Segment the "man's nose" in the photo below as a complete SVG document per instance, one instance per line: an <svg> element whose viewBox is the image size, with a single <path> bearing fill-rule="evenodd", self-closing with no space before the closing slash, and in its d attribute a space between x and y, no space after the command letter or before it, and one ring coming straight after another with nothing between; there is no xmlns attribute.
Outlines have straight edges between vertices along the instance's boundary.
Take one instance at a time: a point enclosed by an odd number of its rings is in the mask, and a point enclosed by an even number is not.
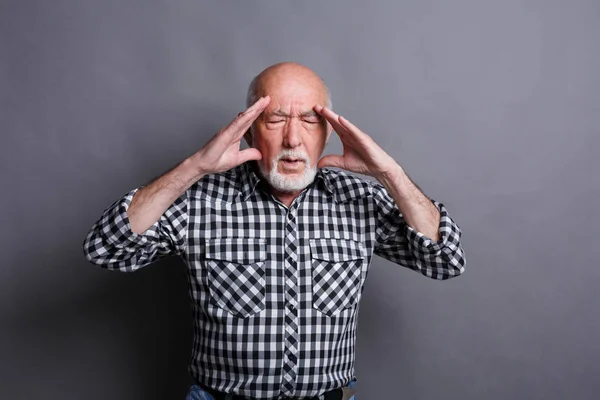
<svg viewBox="0 0 600 400"><path fill-rule="evenodd" d="M300 122L295 119L297 118L290 118L284 129L283 142L284 146L290 148L294 148L300 146L302 143L302 139Z"/></svg>

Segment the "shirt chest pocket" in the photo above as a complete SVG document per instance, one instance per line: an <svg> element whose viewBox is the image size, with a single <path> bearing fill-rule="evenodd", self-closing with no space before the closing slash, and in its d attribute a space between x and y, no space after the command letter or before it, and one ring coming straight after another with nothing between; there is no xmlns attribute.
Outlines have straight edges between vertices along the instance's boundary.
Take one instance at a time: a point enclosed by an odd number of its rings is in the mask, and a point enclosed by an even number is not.
<svg viewBox="0 0 600 400"><path fill-rule="evenodd" d="M361 286L362 268L365 252L362 243L349 240L335 239L312 239L310 243L312 263L312 271L313 283L312 287L313 307L326 314L333 315L345 309L354 307L357 302Z"/></svg>
<svg viewBox="0 0 600 400"><path fill-rule="evenodd" d="M262 239L232 238L221 238L207 240L205 255L208 274L208 287L211 298L217 306L236 316L243 317L249 316L263 310L265 306L265 264L267 256L266 247L266 240Z"/></svg>

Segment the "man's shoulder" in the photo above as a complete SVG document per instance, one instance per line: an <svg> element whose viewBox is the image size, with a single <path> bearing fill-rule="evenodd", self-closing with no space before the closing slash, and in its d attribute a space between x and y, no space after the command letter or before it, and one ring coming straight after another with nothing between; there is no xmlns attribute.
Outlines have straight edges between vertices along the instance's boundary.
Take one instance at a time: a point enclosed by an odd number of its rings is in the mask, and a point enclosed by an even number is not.
<svg viewBox="0 0 600 400"><path fill-rule="evenodd" d="M326 187L335 197L339 202L347 202L372 196L384 188L379 182L374 180L347 172L343 170L327 168L320 169L320 175Z"/></svg>

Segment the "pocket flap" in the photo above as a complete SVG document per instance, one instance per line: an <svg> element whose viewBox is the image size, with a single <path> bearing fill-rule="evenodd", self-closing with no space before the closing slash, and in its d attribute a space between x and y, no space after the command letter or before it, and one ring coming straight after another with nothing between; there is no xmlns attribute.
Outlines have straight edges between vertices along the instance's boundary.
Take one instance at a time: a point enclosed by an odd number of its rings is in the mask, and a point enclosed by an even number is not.
<svg viewBox="0 0 600 400"><path fill-rule="evenodd" d="M360 260L364 258L364 247L362 243L351 240L343 239L311 239L310 242L311 254L313 259L334 262L339 262L355 260Z"/></svg>
<svg viewBox="0 0 600 400"><path fill-rule="evenodd" d="M205 254L206 259L210 259L226 261L242 264L249 264L265 260L267 258L266 243L266 239L250 238L220 238L216 239L207 239Z"/></svg>

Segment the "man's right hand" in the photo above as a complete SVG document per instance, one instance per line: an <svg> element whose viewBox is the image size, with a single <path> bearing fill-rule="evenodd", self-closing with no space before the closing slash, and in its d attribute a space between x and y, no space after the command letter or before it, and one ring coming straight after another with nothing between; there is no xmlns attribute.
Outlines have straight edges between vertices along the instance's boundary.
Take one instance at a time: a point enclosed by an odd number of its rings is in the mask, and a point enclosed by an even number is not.
<svg viewBox="0 0 600 400"><path fill-rule="evenodd" d="M268 105L271 97L267 96L259 99L250 107L240 114L228 125L223 128L216 134L196 153L190 157L189 161L191 166L197 169L199 176L226 171L250 160L259 160L263 157L257 149L251 148L240 151L240 143L245 134L253 123Z"/></svg>
<svg viewBox="0 0 600 400"><path fill-rule="evenodd" d="M261 98L245 111L241 113L228 125L215 134L208 143L195 153L177 166L149 184L136 192L127 211L128 218L133 232L140 233L144 232L152 225L157 222L160 217L175 200L199 179L208 174L226 171L250 160L258 160L263 157L257 149L251 148L240 151L240 142L244 135L253 123L269 104L271 98L267 96Z"/></svg>

